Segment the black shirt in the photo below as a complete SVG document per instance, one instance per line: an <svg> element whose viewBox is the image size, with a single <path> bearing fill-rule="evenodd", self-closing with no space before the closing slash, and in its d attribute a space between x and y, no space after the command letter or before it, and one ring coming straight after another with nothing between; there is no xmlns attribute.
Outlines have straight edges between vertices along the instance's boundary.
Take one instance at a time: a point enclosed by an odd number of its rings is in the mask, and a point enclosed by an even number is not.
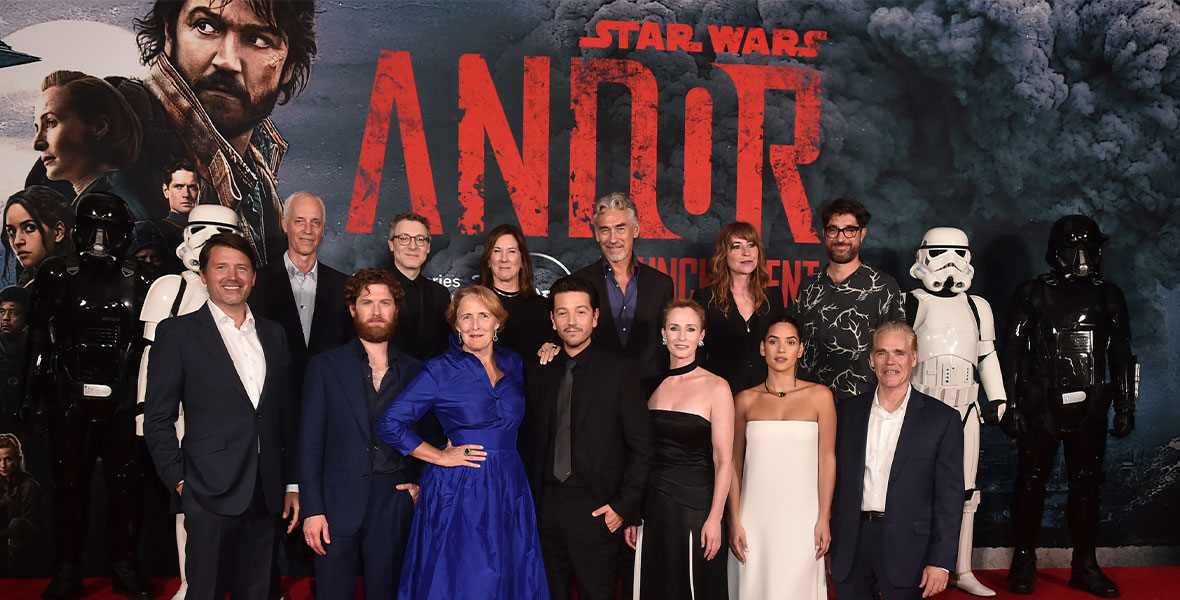
<svg viewBox="0 0 1180 600"><path fill-rule="evenodd" d="M541 345L547 342L556 340L556 334L552 327L547 299L537 294L508 296L493 287L509 317L498 335L500 345L514 350L526 361L535 358Z"/></svg>
<svg viewBox="0 0 1180 600"><path fill-rule="evenodd" d="M396 356L388 356L388 368L381 381L379 390L373 387L373 374L367 353L361 341L357 339L353 342L359 354L364 378L363 386L365 390L366 402L369 412L369 419L372 439L378 439L373 427L385 410L403 389L398 362ZM376 452L373 458L373 473L393 473L406 468L406 458L386 444L379 443L375 445Z"/></svg>
<svg viewBox="0 0 1180 600"><path fill-rule="evenodd" d="M553 484L571 487L588 487L585 479L574 469L566 481L562 482L554 475L554 463L555 441L558 425L558 411L556 407L558 400L555 396L552 400L554 406L553 415L549 429L545 455L544 468L542 475L543 481L547 484ZM582 384L581 377L585 372L590 356L584 351L579 353L577 357L570 357L562 351L559 356L558 366L561 374L559 377L564 377L565 364L572 360L575 364L573 371L573 389L576 390ZM578 411L576 405L578 393L573 393L571 399L571 444L572 442L572 418ZM575 462L571 458L571 466ZM557 389L560 391L560 382Z"/></svg>
<svg viewBox="0 0 1180 600"><path fill-rule="evenodd" d="M398 307L397 326L392 342L397 349L422 361L442 354L448 348L448 338L451 332L445 318L445 312L450 302L450 293L440 284L420 274L412 281L394 267L391 271L405 293L405 297Z"/></svg>
<svg viewBox="0 0 1180 600"><path fill-rule="evenodd" d="M760 352L760 346L770 322L785 313L785 308L781 288L776 286L766 289L767 300L760 305L748 321L744 319L733 300L732 293L727 292L730 302L729 312L724 313L712 303L713 289L708 287L696 290L691 297L706 310L704 347L698 353L698 360L707 370L727 380L735 397L740 391L762 384L767 378L767 368L765 359Z"/></svg>

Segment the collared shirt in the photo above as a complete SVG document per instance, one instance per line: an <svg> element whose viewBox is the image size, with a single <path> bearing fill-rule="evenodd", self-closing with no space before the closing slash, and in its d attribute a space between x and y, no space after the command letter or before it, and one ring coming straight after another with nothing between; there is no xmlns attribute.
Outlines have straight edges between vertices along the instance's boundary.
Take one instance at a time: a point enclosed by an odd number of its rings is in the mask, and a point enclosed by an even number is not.
<svg viewBox="0 0 1180 600"><path fill-rule="evenodd" d="M236 326L233 318L229 316L210 299L207 303L232 362L252 404L257 409L266 375L266 361L256 327L255 318L247 305L246 309L246 318L240 328Z"/></svg>
<svg viewBox="0 0 1180 600"><path fill-rule="evenodd" d="M362 366L366 405L368 412L372 439L376 440L375 424L389 405L403 389L398 362L392 345L387 344L387 369L377 389L373 386L373 374L368 354L359 338L354 340ZM393 473L405 468L406 462L404 457L388 445L383 443L374 445L373 473Z"/></svg>
<svg viewBox="0 0 1180 600"><path fill-rule="evenodd" d="M317 290L318 272L319 263L316 261L309 272L305 274L297 267L293 263L289 256L289 250L283 254L283 260L288 276L299 317L305 345L309 342Z"/></svg>
<svg viewBox="0 0 1180 600"><path fill-rule="evenodd" d="M896 449L912 390L912 386L907 388L906 394L899 408L892 412L887 411L881 406L878 396L879 390L874 396L869 418L866 444L862 502L861 511L885 511L889 479Z"/></svg>
<svg viewBox="0 0 1180 600"><path fill-rule="evenodd" d="M633 264L631 277L628 282L625 290L619 286L609 261L602 259L603 270L611 313L614 319L620 342L623 346L627 344L635 317L638 294L638 277L639 271L637 258L632 257Z"/></svg>
<svg viewBox="0 0 1180 600"><path fill-rule="evenodd" d="M573 393L571 399L571 420L576 411L577 393L586 367L590 360L589 347L571 358L562 351L560 355L562 359L555 367L560 375L557 377L558 385L554 390L552 420L548 431L543 478L546 483L560 485L568 487L588 487L585 478L580 477L576 468L572 469L571 475L563 482L559 481L554 474L554 459L557 430L558 426L556 405L557 401L556 393L560 391L560 380L564 377L565 365L569 362L573 362ZM573 427L571 422L571 445ZM571 451L571 464L573 464L573 457Z"/></svg>
<svg viewBox="0 0 1180 600"><path fill-rule="evenodd" d="M799 378L819 382L831 389L837 402L870 391L877 382L867 359L873 330L884 321L904 321L901 291L894 277L863 264L839 285L822 269L803 280L790 311L803 326L804 353L799 362Z"/></svg>

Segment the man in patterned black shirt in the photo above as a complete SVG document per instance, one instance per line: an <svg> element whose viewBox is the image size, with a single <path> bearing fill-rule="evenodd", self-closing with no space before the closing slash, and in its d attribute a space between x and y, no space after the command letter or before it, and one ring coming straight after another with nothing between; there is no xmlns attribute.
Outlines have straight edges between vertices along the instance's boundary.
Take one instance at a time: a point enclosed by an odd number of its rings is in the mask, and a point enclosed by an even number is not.
<svg viewBox="0 0 1180 600"><path fill-rule="evenodd" d="M893 277L861 262L858 251L866 235L870 214L859 201L840 198L827 203L822 210L824 248L830 260L826 267L803 280L791 311L804 327L804 353L799 366L799 378L822 382L830 388L837 402L872 390L877 382L868 360L873 329L885 321L904 321L900 288Z"/></svg>

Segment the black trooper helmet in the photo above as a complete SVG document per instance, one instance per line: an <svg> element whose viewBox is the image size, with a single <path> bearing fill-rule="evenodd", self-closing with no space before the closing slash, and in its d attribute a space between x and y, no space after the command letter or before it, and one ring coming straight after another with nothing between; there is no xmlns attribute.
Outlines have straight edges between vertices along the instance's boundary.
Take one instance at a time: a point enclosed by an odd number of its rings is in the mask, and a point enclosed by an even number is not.
<svg viewBox="0 0 1180 600"><path fill-rule="evenodd" d="M1070 215L1058 219L1052 227L1049 237L1046 259L1054 271L1064 277L1076 278L1100 275L1101 252L1102 246L1110 238L1101 232L1098 225L1092 218L1082 215Z"/></svg>
<svg viewBox="0 0 1180 600"><path fill-rule="evenodd" d="M76 206L76 216L73 236L77 250L81 253L100 258L109 257L123 259L132 241L133 225L133 218L124 201L118 196L105 192L87 192L78 199Z"/></svg>

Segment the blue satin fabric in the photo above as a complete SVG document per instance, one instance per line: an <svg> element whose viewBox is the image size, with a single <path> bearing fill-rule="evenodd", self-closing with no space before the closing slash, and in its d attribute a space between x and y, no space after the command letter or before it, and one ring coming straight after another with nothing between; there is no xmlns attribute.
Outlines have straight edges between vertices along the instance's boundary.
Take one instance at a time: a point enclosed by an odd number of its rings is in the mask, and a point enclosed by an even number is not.
<svg viewBox="0 0 1180 600"><path fill-rule="evenodd" d="M375 428L381 439L405 455L423 443L411 427L432 409L453 445L480 444L488 451L487 459L480 468L426 466L420 479L421 487L400 582L400 600L439 599L545 599L549 598L537 531L536 514L523 465L516 449L517 433L525 408L521 358L515 352L496 346L495 362L504 375L493 388L479 359L461 349L453 335L447 352L426 362L421 372L390 405Z"/></svg>

